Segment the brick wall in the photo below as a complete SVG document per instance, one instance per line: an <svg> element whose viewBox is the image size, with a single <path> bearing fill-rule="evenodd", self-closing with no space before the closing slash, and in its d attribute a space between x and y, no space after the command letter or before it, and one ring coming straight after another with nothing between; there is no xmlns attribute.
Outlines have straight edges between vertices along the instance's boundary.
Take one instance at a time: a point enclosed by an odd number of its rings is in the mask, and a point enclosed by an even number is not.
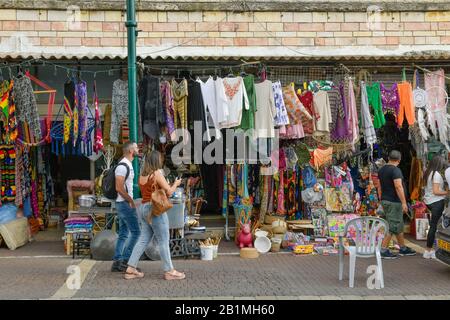
<svg viewBox="0 0 450 320"><path fill-rule="evenodd" d="M138 47L154 47L176 45L187 47L268 47L324 48L371 46L395 50L400 45L409 45L419 48L425 45L450 45L450 11L408 12L382 12L378 17L364 12L270 12L238 13L215 11L192 12L182 11L140 11L138 15L138 27L141 31L138 40ZM54 48L66 48L69 52L73 47L100 48L119 48L126 45L125 15L123 11L81 11L79 15L80 23L71 25L68 21L71 12L52 10L44 10L0 9L0 34L3 49L7 45L11 45L11 38L19 34L31 47L48 51Z"/></svg>

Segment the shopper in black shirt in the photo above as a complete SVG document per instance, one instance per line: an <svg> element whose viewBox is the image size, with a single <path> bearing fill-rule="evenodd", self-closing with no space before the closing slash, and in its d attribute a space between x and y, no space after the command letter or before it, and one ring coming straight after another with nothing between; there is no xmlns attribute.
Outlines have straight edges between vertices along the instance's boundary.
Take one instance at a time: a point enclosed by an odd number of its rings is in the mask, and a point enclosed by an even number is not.
<svg viewBox="0 0 450 320"><path fill-rule="evenodd" d="M404 178L402 173L398 166L401 160L401 152L394 150L389 153L389 162L379 170L378 175L381 187L381 201L386 219L389 224L389 231L382 244L382 250L381 254L384 259L394 259L398 257L397 255L391 252L388 248L392 235L395 235L400 246L399 256L409 256L414 255L417 253L410 248L405 246L405 243L403 231L404 227L403 218L403 214L407 213L408 211L403 180Z"/></svg>

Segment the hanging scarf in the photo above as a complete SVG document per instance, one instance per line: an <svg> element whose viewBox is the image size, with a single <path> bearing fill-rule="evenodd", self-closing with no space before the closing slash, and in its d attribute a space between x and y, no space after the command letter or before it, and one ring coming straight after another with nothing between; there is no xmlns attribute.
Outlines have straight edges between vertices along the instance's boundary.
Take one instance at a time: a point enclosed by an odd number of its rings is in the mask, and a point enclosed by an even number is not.
<svg viewBox="0 0 450 320"><path fill-rule="evenodd" d="M12 93L14 83L12 79L9 83L7 81L3 82L2 87L0 90L0 111L1 113L0 120L3 118L5 133L3 140L7 143L14 143L18 135L18 128L15 113L16 109Z"/></svg>
<svg viewBox="0 0 450 320"><path fill-rule="evenodd" d="M74 115L75 93L75 85L73 81L69 81L64 84L64 138L63 140L64 144L67 144L70 138L71 129L72 125L72 120L74 119Z"/></svg>
<svg viewBox="0 0 450 320"><path fill-rule="evenodd" d="M96 83L94 80L94 96L95 116L95 129L94 148L94 152L97 153L103 149L103 141L101 123L100 115L100 111L98 103L98 97L96 87Z"/></svg>
<svg viewBox="0 0 450 320"><path fill-rule="evenodd" d="M75 85L76 95L76 106L78 111L79 121L78 120L79 126L79 133L82 141L85 142L89 139L88 134L88 107L87 90L87 86L85 81L80 81Z"/></svg>

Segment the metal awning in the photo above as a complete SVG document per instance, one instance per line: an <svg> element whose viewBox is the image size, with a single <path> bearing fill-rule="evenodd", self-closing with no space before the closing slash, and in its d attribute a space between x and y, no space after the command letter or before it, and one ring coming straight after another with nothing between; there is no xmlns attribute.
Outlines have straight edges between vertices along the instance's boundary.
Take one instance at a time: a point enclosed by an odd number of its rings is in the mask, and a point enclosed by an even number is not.
<svg viewBox="0 0 450 320"><path fill-rule="evenodd" d="M395 48L385 48L366 46L352 46L341 48L306 47L296 48L291 48L283 46L261 47L142 47L137 47L137 54L140 59L147 60L162 60L227 61L252 60L275 61L368 61L443 60L450 58L450 45L424 45L422 46L399 46ZM8 46L3 43L0 47L0 59L28 59L35 58L65 60L77 59L100 60L109 59L120 60L127 59L126 48L116 47L43 47L30 45L20 46Z"/></svg>

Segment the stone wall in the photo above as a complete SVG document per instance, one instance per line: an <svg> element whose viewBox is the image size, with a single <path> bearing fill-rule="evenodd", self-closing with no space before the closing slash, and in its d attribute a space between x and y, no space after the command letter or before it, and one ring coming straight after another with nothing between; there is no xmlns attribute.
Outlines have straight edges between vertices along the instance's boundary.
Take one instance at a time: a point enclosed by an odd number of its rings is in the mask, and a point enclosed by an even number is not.
<svg viewBox="0 0 450 320"><path fill-rule="evenodd" d="M276 55L282 48L285 54L297 55L294 50L331 50L337 48L355 49L354 54L371 55L365 48L370 47L394 54L404 45L416 51L425 50L448 50L450 43L450 11L397 11L393 12L385 11L373 14L365 12L325 12L263 11L238 13L230 11L141 11L137 13L139 34L138 41L138 51L179 46L177 52L181 55L193 54L188 48L242 49L253 50L254 56L259 56L256 48L266 55L271 52ZM125 14L123 10L82 10L78 12L67 10L33 9L0 9L0 33L1 41L0 52L4 57L9 52L13 55L17 53L35 55L39 53L49 54L56 52L60 54L76 52L78 54L125 54L126 39ZM80 21L76 23L71 22L75 15Z"/></svg>

